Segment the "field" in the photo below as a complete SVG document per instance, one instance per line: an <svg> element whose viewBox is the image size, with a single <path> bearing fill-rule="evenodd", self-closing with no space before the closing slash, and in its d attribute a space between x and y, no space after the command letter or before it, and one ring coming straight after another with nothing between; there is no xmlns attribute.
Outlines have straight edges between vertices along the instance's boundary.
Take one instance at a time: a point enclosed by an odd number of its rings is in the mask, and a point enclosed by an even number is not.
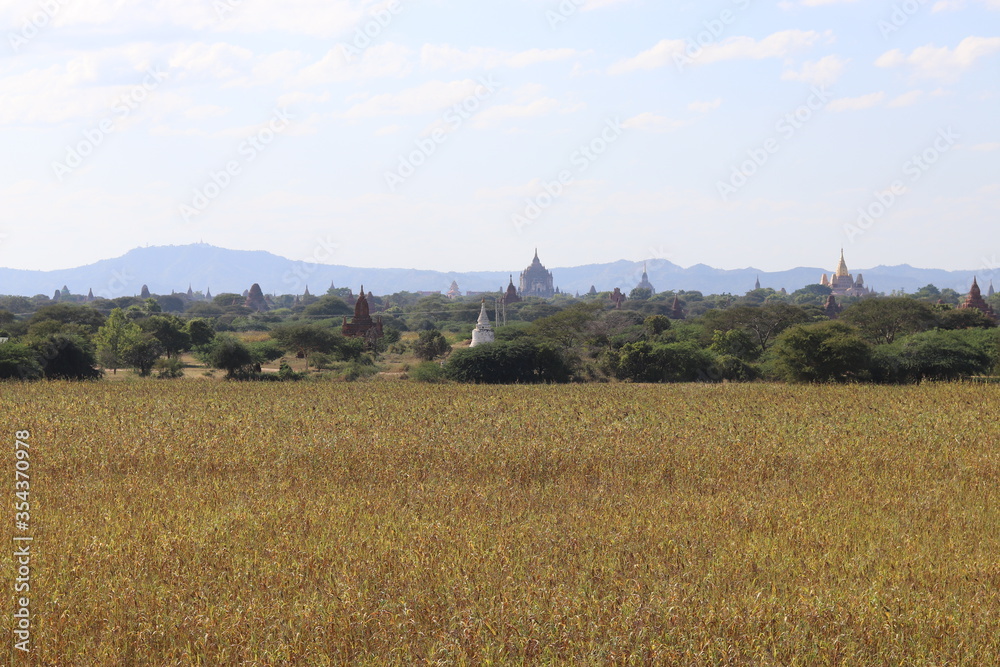
<svg viewBox="0 0 1000 667"><path fill-rule="evenodd" d="M2 559L3 597L0 663L13 665L538 664L988 665L1000 663L1000 387L956 384L918 387L737 385L500 387L418 385L410 382L241 384L149 381L79 384L0 385L9 516L0 521L3 544L13 545L15 430L30 429L32 552L32 653L12 650L15 559Z"/></svg>

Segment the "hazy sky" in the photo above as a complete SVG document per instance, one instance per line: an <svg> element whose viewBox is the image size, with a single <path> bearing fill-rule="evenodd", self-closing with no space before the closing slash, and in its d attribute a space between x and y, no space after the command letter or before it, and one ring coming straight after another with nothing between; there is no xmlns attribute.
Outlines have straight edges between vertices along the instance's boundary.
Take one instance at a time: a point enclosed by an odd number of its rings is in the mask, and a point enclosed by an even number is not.
<svg viewBox="0 0 1000 667"><path fill-rule="evenodd" d="M516 270L528 265L535 247L549 267L662 257L679 264L776 270L803 265L834 268L842 245L852 269L899 263L951 269L1000 268L1000 0L729 0L688 2L659 0L281 0L9 0L0 5L4 41L0 48L0 266L39 269L71 267L122 254L135 246L204 242L236 249L267 249L289 258L357 266Z"/></svg>

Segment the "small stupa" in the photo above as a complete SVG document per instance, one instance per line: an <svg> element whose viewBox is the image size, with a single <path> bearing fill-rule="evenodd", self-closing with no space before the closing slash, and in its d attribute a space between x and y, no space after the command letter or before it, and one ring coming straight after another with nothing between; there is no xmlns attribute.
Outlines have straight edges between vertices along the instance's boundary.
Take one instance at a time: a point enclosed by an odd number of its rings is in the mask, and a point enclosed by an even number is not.
<svg viewBox="0 0 1000 667"><path fill-rule="evenodd" d="M477 326L473 329L471 347L487 343L491 343L495 341L495 333L491 325L486 309L485 302L485 298L482 299L481 311L477 322Z"/></svg>

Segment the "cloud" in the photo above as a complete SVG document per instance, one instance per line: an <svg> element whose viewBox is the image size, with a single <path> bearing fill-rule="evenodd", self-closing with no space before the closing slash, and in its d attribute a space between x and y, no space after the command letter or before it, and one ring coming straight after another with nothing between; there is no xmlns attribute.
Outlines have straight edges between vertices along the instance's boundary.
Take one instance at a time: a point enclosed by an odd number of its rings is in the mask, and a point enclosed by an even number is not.
<svg viewBox="0 0 1000 667"><path fill-rule="evenodd" d="M428 69L448 69L453 71L467 69L490 69L498 67L522 68L536 64L571 59L585 54L571 48L547 49L531 49L519 52L509 52L496 49L479 47L463 50L447 45L435 45L427 44L421 48L421 65Z"/></svg>
<svg viewBox="0 0 1000 667"><path fill-rule="evenodd" d="M882 54L875 62L876 66L885 68L907 66L911 67L917 77L950 80L957 79L961 73L973 66L978 59L986 57L1000 51L1000 37L968 37L961 41L955 49L930 45L919 47L907 55L897 48Z"/></svg>
<svg viewBox="0 0 1000 667"><path fill-rule="evenodd" d="M96 33L130 35L148 28L159 30L171 26L193 31L264 33L277 31L326 38L346 34L359 24L371 19L369 12L382 4L373 0L283 0L279 11L271 3L242 0L175 0L152 2L145 0L74 0L70 2L64 0L55 4L51 22L52 27L91 29ZM23 1L5 4L0 11L0 25L19 29L28 18L39 12L39 3Z"/></svg>
<svg viewBox="0 0 1000 667"><path fill-rule="evenodd" d="M884 92L878 92L851 98L840 98L830 102L828 108L832 111L836 112L843 111L852 111L868 109L879 105L883 102L886 96Z"/></svg>
<svg viewBox="0 0 1000 667"><path fill-rule="evenodd" d="M920 90L913 90L898 96L886 104L888 107L895 108L900 108L910 106L922 99L924 95L924 91Z"/></svg>
<svg viewBox="0 0 1000 667"><path fill-rule="evenodd" d="M386 43L370 47L363 52L360 59L350 62L343 49L339 46L330 50L318 61L302 69L295 77L295 83L306 86L351 81L358 81L379 78L403 77L411 73L414 67L412 58L413 52L406 47L392 43Z"/></svg>
<svg viewBox="0 0 1000 667"><path fill-rule="evenodd" d="M699 113L707 113L718 108L722 103L722 98L718 98L711 101L696 101L689 104L687 109Z"/></svg>
<svg viewBox="0 0 1000 667"><path fill-rule="evenodd" d="M612 65L609 70L611 74L621 74L637 70L645 70L658 68L677 62L700 64L706 64L731 60L757 60L771 58L785 58L795 51L811 47L824 36L829 37L832 33L819 33L815 31L787 30L771 34L760 40L745 36L733 37L701 47L700 52L689 53L687 41L663 39L651 48L631 58L624 59Z"/></svg>
<svg viewBox="0 0 1000 667"><path fill-rule="evenodd" d="M483 89L482 83L468 79L448 82L434 80L394 93L386 93L371 97L355 105L339 116L343 118L357 120L373 117L414 115L431 111L439 111L470 98Z"/></svg>
<svg viewBox="0 0 1000 667"><path fill-rule="evenodd" d="M559 113L571 113L581 109L586 105L578 105L566 106L561 104L553 98L544 97L525 104L510 104L496 105L479 112L475 117L473 125L478 128L483 128L499 124L505 120L517 118L518 119L538 117Z"/></svg>
<svg viewBox="0 0 1000 667"><path fill-rule="evenodd" d="M836 82L841 76L846 65L850 61L835 55L829 55L817 61L804 62L800 70L787 70L780 75L782 80L799 81L819 86L828 86Z"/></svg>
<svg viewBox="0 0 1000 667"><path fill-rule="evenodd" d="M1000 142L992 142L986 143L978 144L971 146L971 150L975 151L984 152L991 152L1000 150Z"/></svg>
<svg viewBox="0 0 1000 667"><path fill-rule="evenodd" d="M940 0L933 5L931 12L936 13L942 11L957 11L965 8L966 4L965 0ZM1000 0L978 0L988 9L996 10L1000 9Z"/></svg>
<svg viewBox="0 0 1000 667"><path fill-rule="evenodd" d="M664 133L676 130L688 124L688 121L680 121L657 115L651 112L645 112L628 119L621 125L626 128L656 133Z"/></svg>

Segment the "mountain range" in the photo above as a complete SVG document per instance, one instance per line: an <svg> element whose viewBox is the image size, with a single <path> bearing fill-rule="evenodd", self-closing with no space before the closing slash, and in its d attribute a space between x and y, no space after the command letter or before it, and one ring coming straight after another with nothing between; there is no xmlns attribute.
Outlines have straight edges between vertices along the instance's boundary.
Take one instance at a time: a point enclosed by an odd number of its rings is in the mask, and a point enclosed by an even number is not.
<svg viewBox="0 0 1000 667"><path fill-rule="evenodd" d="M86 294L92 289L95 296L108 298L139 294L145 284L154 295L187 291L190 285L196 292L242 292L257 282L267 294L302 294L307 287L312 294L323 294L332 285L357 289L362 285L374 294L388 294L400 291L447 291L454 280L462 291L495 291L505 287L512 275L516 286L521 267L510 271L452 272L411 269L364 268L295 261L264 251L232 250L201 243L188 245L140 247L118 257L75 268L44 271L0 268L0 294L31 296L37 294L51 295L65 285L73 294ZM556 286L566 293L587 292L593 284L599 292L619 287L627 293L640 282L645 265L651 283L658 290L696 290L705 293L743 294L752 289L758 278L762 286L791 291L819 282L822 273L832 274L831 269L807 266L772 273L751 268L724 270L700 264L684 268L661 258L642 261L620 261L571 267L549 267ZM992 277L990 270L960 271L915 268L905 264L861 269L866 285L879 292L914 291L929 284L966 293L976 274L985 289Z"/></svg>

